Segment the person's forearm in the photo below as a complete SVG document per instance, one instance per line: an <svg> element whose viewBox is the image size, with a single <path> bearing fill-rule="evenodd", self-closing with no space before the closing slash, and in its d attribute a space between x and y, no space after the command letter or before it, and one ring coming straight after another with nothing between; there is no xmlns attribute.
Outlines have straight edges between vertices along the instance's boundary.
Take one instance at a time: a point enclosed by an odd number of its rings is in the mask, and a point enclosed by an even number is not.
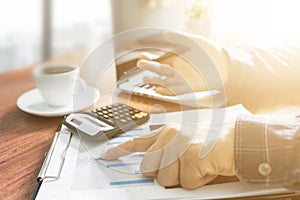
<svg viewBox="0 0 300 200"><path fill-rule="evenodd" d="M300 183L300 155L300 119L272 117L268 116L252 115L247 115L238 117L235 129L235 164L238 177L243 181L244 181L268 184L277 184L299 190L296 185Z"/></svg>
<svg viewBox="0 0 300 200"><path fill-rule="evenodd" d="M300 44L298 45L285 46L274 48L268 48L262 49L256 48L226 48L228 59L229 70L228 77L226 84L226 89L227 99L229 104L242 103L249 109L255 112L261 110L262 108L266 109L268 108L273 109L274 107L299 104L300 102L300 55Z"/></svg>
<svg viewBox="0 0 300 200"><path fill-rule="evenodd" d="M192 39L198 43L207 53L214 63L223 82L226 93L226 97L227 105L242 103L249 109L254 112L271 109L281 106L300 104L300 55L300 44L287 45L274 48L236 48L224 47L224 48L210 40L200 36L187 35Z"/></svg>

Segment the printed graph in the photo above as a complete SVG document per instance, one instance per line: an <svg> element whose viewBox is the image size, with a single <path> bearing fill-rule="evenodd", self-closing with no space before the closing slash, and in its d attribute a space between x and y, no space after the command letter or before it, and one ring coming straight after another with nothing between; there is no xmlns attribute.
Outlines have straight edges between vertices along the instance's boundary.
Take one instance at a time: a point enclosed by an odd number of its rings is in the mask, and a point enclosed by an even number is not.
<svg viewBox="0 0 300 200"><path fill-rule="evenodd" d="M122 187L145 186L154 184L154 180L143 176L140 171L140 165L142 160L144 156L144 152L135 153L127 156L121 157L119 159L111 161L107 161L100 158L99 155L104 151L125 141L134 137L137 137L150 132L148 127L146 128L137 128L106 142L102 143L97 146L94 144L89 145L85 143L85 147L82 145L79 152L74 178L73 184L72 188L77 190L90 189L105 189L118 187ZM93 147L90 152L87 151L89 147Z"/></svg>

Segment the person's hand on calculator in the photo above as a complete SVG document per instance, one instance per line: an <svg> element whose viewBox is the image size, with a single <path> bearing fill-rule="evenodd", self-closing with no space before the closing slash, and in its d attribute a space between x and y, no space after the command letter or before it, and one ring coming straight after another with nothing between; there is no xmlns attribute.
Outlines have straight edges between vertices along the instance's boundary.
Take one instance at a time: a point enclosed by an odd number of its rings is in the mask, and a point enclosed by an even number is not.
<svg viewBox="0 0 300 200"><path fill-rule="evenodd" d="M141 55L140 59L137 64L138 67L142 69L151 71L156 73L162 76L162 78L157 78L145 77L144 80L145 83L156 86L156 92L165 95L178 95L187 93L204 91L208 90L208 86L206 80L209 77L205 77L195 68L200 66L194 66L184 58L178 55L174 54L162 57L146 52ZM214 64L219 75L224 85L227 81L228 67L228 57L223 48L217 44L203 37L194 35L185 35L168 33L163 36L168 42L177 44L181 40L186 40L183 38L188 38L198 44L207 54ZM195 55L198 56L196 59L201 59L201 55ZM201 66L204 67L210 67L208 66Z"/></svg>
<svg viewBox="0 0 300 200"><path fill-rule="evenodd" d="M190 136L179 132L176 128L169 126L165 126L162 128L155 131L148 135L131 139L124 143L110 149L100 156L101 158L107 160L113 160L126 155L136 152L146 152L141 165L140 169L144 176L156 178L160 184L167 187L178 186L188 189L194 189L204 185L212 181L219 175L230 176L236 174L234 160L234 123L229 123L224 125L220 136L213 149L203 158L199 157L200 151L202 151L204 147L204 141L203 139L209 128L207 125L200 126L197 132L199 137L197 141L191 141Z"/></svg>
<svg viewBox="0 0 300 200"><path fill-rule="evenodd" d="M173 55L166 59L159 62L154 60L157 56L146 52L142 54L142 59L138 60L137 66L141 69L151 71L161 76L159 77L149 77L147 76L143 78L144 83L151 85L156 86L156 92L165 95L177 95L194 92L205 90L207 89L205 83L195 69L187 62L183 59L175 55Z"/></svg>

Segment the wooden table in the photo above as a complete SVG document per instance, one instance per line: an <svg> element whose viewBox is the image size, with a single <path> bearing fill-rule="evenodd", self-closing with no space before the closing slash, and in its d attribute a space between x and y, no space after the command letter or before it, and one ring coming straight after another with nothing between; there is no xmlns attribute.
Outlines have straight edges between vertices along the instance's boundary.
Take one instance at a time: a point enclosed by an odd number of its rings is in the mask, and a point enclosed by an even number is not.
<svg viewBox="0 0 300 200"><path fill-rule="evenodd" d="M48 150L55 128L61 119L62 118L50 118L36 117L25 113L19 110L16 105L17 98L26 91L35 87L31 75L31 68L20 70L0 76L0 86L1 96L0 100L1 104L0 113L0 175L1 179L0 184L0 199L30 199L36 184L36 176L43 161L45 152Z"/></svg>
<svg viewBox="0 0 300 200"><path fill-rule="evenodd" d="M55 130L63 117L54 117L50 118L34 116L23 112L17 108L16 103L19 96L25 92L35 87L32 75L32 65L24 69L14 71L0 75L0 164L0 199L10 200L11 199L31 199L37 183L36 178L38 174L45 157L45 154L49 149ZM134 107L147 111L151 110L153 104L158 104L168 111L175 111L181 108L177 105L169 103L165 103L141 97L131 96L129 104ZM81 64L84 59L84 55L77 55L56 59L49 62L69 62L77 64ZM215 183L233 181L237 181L237 177L220 177L213 182ZM102 96L96 106L102 106L110 103L110 98L106 96ZM120 102L125 102L127 99L126 95L122 95L118 97ZM154 113L161 110L155 110L154 108Z"/></svg>
<svg viewBox="0 0 300 200"><path fill-rule="evenodd" d="M36 186L36 178L44 158L45 154L49 149L54 132L58 124L61 120L61 117L48 118L42 117L38 117L24 113L17 108L16 103L19 96L25 92L35 87L32 75L32 67L27 67L27 68L10 72L5 74L0 75L0 153L0 199L30 199ZM82 62L83 56L78 55L57 59L54 61L71 61L78 64Z"/></svg>

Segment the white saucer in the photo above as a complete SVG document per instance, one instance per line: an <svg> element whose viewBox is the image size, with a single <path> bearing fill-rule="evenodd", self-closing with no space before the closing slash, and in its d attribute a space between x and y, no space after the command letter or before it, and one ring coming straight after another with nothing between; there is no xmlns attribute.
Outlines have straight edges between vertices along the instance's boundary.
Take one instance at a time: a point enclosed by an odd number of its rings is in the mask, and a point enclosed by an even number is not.
<svg viewBox="0 0 300 200"><path fill-rule="evenodd" d="M23 111L27 113L39 116L53 117L58 116L63 116L70 113L75 112L77 112L86 108L94 104L99 99L100 95L99 91L95 88L88 85L83 93L74 95L73 102L73 104L61 107L54 107L50 106L46 103L43 100L38 89L36 88L28 91L23 94L18 98L17 103L18 108Z"/></svg>

